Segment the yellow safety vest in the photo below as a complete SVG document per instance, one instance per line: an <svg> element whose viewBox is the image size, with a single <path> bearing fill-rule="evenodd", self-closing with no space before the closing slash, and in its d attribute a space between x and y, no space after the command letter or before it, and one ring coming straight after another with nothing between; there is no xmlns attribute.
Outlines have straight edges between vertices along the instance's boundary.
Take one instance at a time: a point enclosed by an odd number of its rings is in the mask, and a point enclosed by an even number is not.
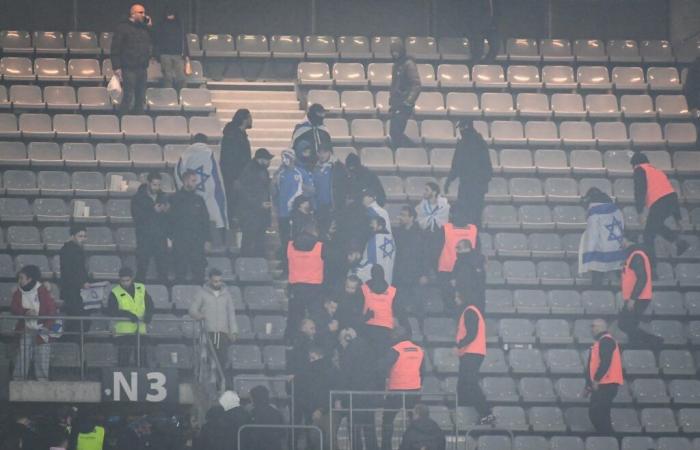
<svg viewBox="0 0 700 450"><path fill-rule="evenodd" d="M80 433L78 434L76 450L103 450L103 445L105 433L105 429L100 426L96 426L92 432L88 433Z"/></svg>
<svg viewBox="0 0 700 450"><path fill-rule="evenodd" d="M140 334L146 334L146 325L143 321L145 313L145 295L146 291L144 285L140 283L134 283L135 293L133 299L130 294L119 285L115 286L112 291L118 302L119 309L123 311L127 311L137 316L141 321L137 324L131 321L116 321L114 328L115 333L119 335L128 334L135 334L138 328Z"/></svg>

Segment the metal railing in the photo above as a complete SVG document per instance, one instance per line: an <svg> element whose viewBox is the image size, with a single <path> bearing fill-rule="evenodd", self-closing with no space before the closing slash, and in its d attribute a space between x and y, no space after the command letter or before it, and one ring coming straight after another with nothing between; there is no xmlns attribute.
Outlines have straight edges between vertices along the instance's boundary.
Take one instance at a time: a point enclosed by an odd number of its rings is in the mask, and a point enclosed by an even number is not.
<svg viewBox="0 0 700 450"><path fill-rule="evenodd" d="M333 424L337 422L339 424L343 416L347 416L348 448L353 448L354 430L354 414L360 412L372 413L389 411L401 413L401 426L398 431L401 435L408 427L408 418L407 397L419 397L414 403L420 403L421 397L434 397L441 399L454 398L454 410L456 415L458 404L458 396L456 392L452 393L440 392L436 393L417 391L334 391L329 393L330 435L330 450L336 450L337 432ZM367 407L356 407L358 400L354 397L364 397L370 397L372 404L380 404L388 396L401 396L401 407L397 409L388 409L383 406ZM452 431L456 447L458 440L458 433L457 424L453 423ZM334 422L334 413L342 416ZM346 400L347 406L342 406L343 400ZM375 427L374 420L370 426ZM340 407L335 406L340 402ZM393 434L397 433L396 429Z"/></svg>

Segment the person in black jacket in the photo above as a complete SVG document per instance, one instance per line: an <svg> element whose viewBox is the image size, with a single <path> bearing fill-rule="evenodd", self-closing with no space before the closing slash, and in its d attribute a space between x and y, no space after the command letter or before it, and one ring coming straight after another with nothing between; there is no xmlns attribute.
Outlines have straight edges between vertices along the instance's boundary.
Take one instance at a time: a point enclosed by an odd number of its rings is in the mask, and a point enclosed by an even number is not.
<svg viewBox="0 0 700 450"><path fill-rule="evenodd" d="M241 426L250 423L250 416L244 407L240 406L240 400L237 394L233 391L225 391L220 397L217 403L208 410L206 414L206 422L202 428L195 442L194 450L238 450L238 432ZM241 439L241 449L247 448L248 443ZM242 438L246 435L244 431Z"/></svg>
<svg viewBox="0 0 700 450"><path fill-rule="evenodd" d="M209 217L205 202L196 192L198 176L194 171L188 170L182 175L182 189L171 196L169 213L171 234L173 245L173 255L176 281L183 284L188 274L190 274L192 284L203 284L206 266L205 247L210 238Z"/></svg>
<svg viewBox="0 0 700 450"><path fill-rule="evenodd" d="M453 180L459 180L459 186L457 203L467 215L468 222L480 226L481 222L481 216L484 206L484 197L488 189L488 185L493 173L488 147L482 136L473 126L473 121L469 119L464 119L459 122L458 127L461 137L457 144L448 176L445 182L444 191L446 195Z"/></svg>
<svg viewBox="0 0 700 450"><path fill-rule="evenodd" d="M238 216L242 233L241 256L248 257L263 257L265 253L265 233L271 221L270 179L268 168L273 157L267 149L262 148L257 150L253 159L246 166L238 181L240 188L238 199Z"/></svg>
<svg viewBox="0 0 700 450"><path fill-rule="evenodd" d="M159 280L164 281L168 279L167 215L169 208L167 197L162 191L162 178L160 173L154 171L148 174L146 183L141 185L131 200L131 212L134 222L136 238L136 280L144 282L146 278L149 264L152 258L155 262Z"/></svg>
<svg viewBox="0 0 700 450"><path fill-rule="evenodd" d="M3 439L0 448L4 450L14 450L18 449L27 450L44 450L46 447L42 445L41 439L28 415L19 411L12 412L13 423L9 425L3 435Z"/></svg>
<svg viewBox="0 0 700 450"><path fill-rule="evenodd" d="M330 135L323 123L325 118L326 110L321 104L316 103L309 106L307 117L307 121L296 125L292 138L292 147L298 160L309 167L313 167L316 163L318 157L318 153L322 147L332 147ZM309 156L305 158L304 151L310 149Z"/></svg>
<svg viewBox="0 0 700 450"><path fill-rule="evenodd" d="M322 145L318 150L318 161L313 171L313 176L315 191L315 197L317 208L316 214L318 218L320 229L322 234L327 233L331 223L333 213L339 210L345 206L348 194L347 177L347 173L345 165L334 156L332 145Z"/></svg>
<svg viewBox="0 0 700 450"><path fill-rule="evenodd" d="M342 291L337 294L338 302L338 309L336 315L338 319L340 329L352 328L355 330L361 330L365 322L363 310L364 306L364 299L361 290L362 281L355 275L348 275L345 281Z"/></svg>
<svg viewBox="0 0 700 450"><path fill-rule="evenodd" d="M397 288L397 300L402 308L417 311L422 311L422 305L417 296L419 286L427 285L427 268L425 254L425 242L424 233L416 222L417 215L415 209L408 205L403 205L399 217L399 225L392 230L396 245L396 255L392 281Z"/></svg>
<svg viewBox="0 0 700 450"><path fill-rule="evenodd" d="M468 37L471 54L471 64L478 64L482 61L487 64L493 62L499 50L499 35L496 22L497 16L497 0L478 0L473 2L468 3L468 13L466 19L467 28L466 35ZM488 41L489 47L488 54L484 57L484 40Z"/></svg>
<svg viewBox="0 0 700 450"><path fill-rule="evenodd" d="M155 56L159 57L163 78L163 88L174 88L179 92L185 85L185 62L189 60L185 43L185 37L183 27L179 16L176 11L172 6L168 5L165 9L163 22L155 28Z"/></svg>
<svg viewBox="0 0 700 450"><path fill-rule="evenodd" d="M121 114L144 114L145 94L147 83L147 72L152 48L150 29L152 23L150 17L146 15L144 6L139 4L133 4L130 9L129 18L116 27L111 46L111 60L113 72L122 82L123 94L119 110Z"/></svg>
<svg viewBox="0 0 700 450"><path fill-rule="evenodd" d="M361 164L359 156L351 152L346 159L346 166L348 173L348 184L349 194L356 200L361 202L364 191L374 192L376 201L380 206L384 207L386 200L386 195L383 187L377 175L369 169Z"/></svg>
<svg viewBox="0 0 700 450"><path fill-rule="evenodd" d="M700 109L700 57L697 57L690 66L688 70L683 88L683 92L687 100L688 109L695 112L697 115L697 110Z"/></svg>
<svg viewBox="0 0 700 450"><path fill-rule="evenodd" d="M416 144L405 134L406 125L413 112L416 102L421 90L421 82L419 73L414 59L406 54L406 50L401 39L391 43L391 53L393 62L389 102L390 122L390 132L391 144L394 149L401 147L412 147Z"/></svg>
<svg viewBox="0 0 700 450"><path fill-rule="evenodd" d="M486 286L485 257L479 252L472 248L470 240L461 240L457 246L457 260L451 275L456 292L461 300L470 304L476 305L479 309L484 310L485 304ZM457 306L461 309L461 304Z"/></svg>
<svg viewBox="0 0 700 450"><path fill-rule="evenodd" d="M398 450L445 450L446 446L445 434L437 423L429 417L429 408L425 405L419 402L414 408L413 412L414 418L405 432Z"/></svg>
<svg viewBox="0 0 700 450"><path fill-rule="evenodd" d="M226 124L223 130L223 135L221 143L221 151L220 166L223 178L228 207L229 220L232 226L237 212L238 199L240 188L236 185L245 167L252 160L252 155L250 143L246 131L252 128L253 123L252 116L249 110L243 108L237 110L230 122Z"/></svg>
<svg viewBox="0 0 700 450"><path fill-rule="evenodd" d="M251 423L259 425L283 425L285 421L282 413L270 404L269 395L269 391L267 387L260 385L251 389L250 394L253 405L251 412ZM282 450L284 447L284 442L286 434L285 430L278 428L254 428L244 432L249 440L250 445L248 450Z"/></svg>
<svg viewBox="0 0 700 450"><path fill-rule="evenodd" d="M83 301L81 295L81 289L87 287L89 279L86 263L86 259L83 244L87 238L85 225L74 224L69 228L70 240L66 242L59 252L60 267L70 268L72 270L62 270L60 279L61 297L64 302L64 313L71 316L82 316L86 314L83 305ZM76 321L66 321L64 327L67 334L79 332L80 328L80 322ZM89 331L90 321L85 321L84 326L86 331Z"/></svg>

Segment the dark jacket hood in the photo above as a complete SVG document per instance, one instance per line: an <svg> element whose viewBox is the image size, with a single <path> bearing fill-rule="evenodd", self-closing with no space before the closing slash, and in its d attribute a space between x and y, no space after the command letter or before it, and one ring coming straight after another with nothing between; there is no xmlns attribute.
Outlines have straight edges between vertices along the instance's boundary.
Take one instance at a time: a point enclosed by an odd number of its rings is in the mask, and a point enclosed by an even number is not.
<svg viewBox="0 0 700 450"><path fill-rule="evenodd" d="M311 251L318 241L317 237L307 233L303 233L294 239L293 244L294 248L297 250L306 252Z"/></svg>
<svg viewBox="0 0 700 450"><path fill-rule="evenodd" d="M432 434L441 434L442 432L440 428L435 421L429 418L417 418L411 423L411 427L422 433L431 435Z"/></svg>

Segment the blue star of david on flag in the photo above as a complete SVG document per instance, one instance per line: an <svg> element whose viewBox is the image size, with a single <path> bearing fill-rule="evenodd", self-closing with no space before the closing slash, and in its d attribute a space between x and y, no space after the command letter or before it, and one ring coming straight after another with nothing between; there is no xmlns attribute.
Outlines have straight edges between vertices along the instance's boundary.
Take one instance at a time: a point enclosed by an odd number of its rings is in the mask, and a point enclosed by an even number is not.
<svg viewBox="0 0 700 450"><path fill-rule="evenodd" d="M382 249L383 257L385 258L391 258L395 250L394 246L394 242L393 239L385 237L383 242L379 247L381 251Z"/></svg>
<svg viewBox="0 0 700 450"><path fill-rule="evenodd" d="M199 179L199 182L196 187L197 190L203 192L205 191L205 185L207 181L211 176L211 175L204 172L204 168L203 165L198 167L193 171L198 175Z"/></svg>
<svg viewBox="0 0 700 450"><path fill-rule="evenodd" d="M611 223L605 226L609 233L608 237L608 241L616 241L621 244L623 240L623 230L622 223L614 216Z"/></svg>

